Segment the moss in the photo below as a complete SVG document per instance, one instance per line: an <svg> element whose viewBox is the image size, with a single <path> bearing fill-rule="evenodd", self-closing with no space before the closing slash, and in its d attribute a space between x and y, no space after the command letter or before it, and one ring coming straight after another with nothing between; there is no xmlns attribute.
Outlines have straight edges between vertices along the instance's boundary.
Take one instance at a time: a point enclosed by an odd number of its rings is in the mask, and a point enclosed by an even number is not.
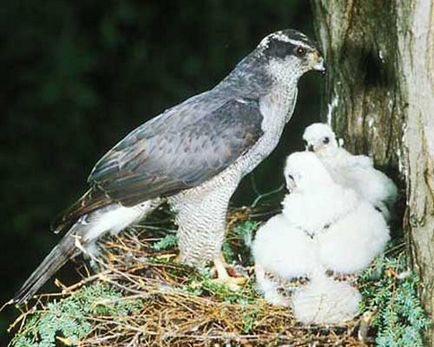
<svg viewBox="0 0 434 347"><path fill-rule="evenodd" d="M423 346L422 335L425 330L429 327L429 320L421 305L420 301L417 295L417 289L420 284L420 281L417 275L409 270L408 260L405 254L402 252L393 256L385 255L376 258L372 266L362 273L359 279L359 286L363 297L363 301L361 305L361 312L371 311L373 313L371 326L375 329L375 341L377 346L385 347L398 346Z"/></svg>
<svg viewBox="0 0 434 347"><path fill-rule="evenodd" d="M12 340L10 345L14 347L47 347L56 346L56 341L60 341L67 345L75 345L79 344L80 340L89 335L91 331L95 329L98 319L107 316L120 320L124 319L130 315L138 312L143 303L138 299L132 299L124 298L121 292L114 289L102 283L95 283L83 288L72 295L62 300L58 301L49 302L44 308L31 313L29 317L22 328Z"/></svg>

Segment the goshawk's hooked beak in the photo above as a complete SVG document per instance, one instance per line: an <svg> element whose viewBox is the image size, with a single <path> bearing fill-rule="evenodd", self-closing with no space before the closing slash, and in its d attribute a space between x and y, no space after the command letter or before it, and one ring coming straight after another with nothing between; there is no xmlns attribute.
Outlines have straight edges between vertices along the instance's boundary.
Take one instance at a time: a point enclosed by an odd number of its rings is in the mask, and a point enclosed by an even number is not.
<svg viewBox="0 0 434 347"><path fill-rule="evenodd" d="M325 74L326 70L326 69L323 57L321 55L318 51L313 51L315 52L312 52L309 58L310 65L313 70L316 70L322 73L323 74Z"/></svg>
<svg viewBox="0 0 434 347"><path fill-rule="evenodd" d="M324 59L321 57L318 63L314 66L314 70L316 70L320 72L321 74L325 74L326 72L326 68L324 63Z"/></svg>

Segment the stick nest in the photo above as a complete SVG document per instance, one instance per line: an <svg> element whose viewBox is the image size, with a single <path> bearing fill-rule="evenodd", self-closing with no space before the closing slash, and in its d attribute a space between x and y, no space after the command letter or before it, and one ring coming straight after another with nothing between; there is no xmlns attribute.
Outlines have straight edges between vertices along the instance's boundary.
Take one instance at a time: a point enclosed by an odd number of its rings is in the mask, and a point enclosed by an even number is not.
<svg viewBox="0 0 434 347"><path fill-rule="evenodd" d="M368 346L366 314L344 325L331 327L303 326L296 322L289 309L270 305L255 291L251 257L247 245L258 225L254 220L262 219L264 213L249 209L241 209L230 212L226 251L226 258L234 256L235 260L242 264L249 279L245 286L238 292L232 292L214 282L212 271L206 270L200 271L176 262L177 250L173 243L174 234L169 218L160 218L157 224L149 224L105 241L103 255L95 260L100 271L95 276L85 272L80 282L68 287L57 282L63 293L40 295L32 308L24 310L11 329L17 331L12 346L49 346L39 342L51 339L58 345L101 346L257 346L267 345L278 346L284 345L299 346Z"/></svg>

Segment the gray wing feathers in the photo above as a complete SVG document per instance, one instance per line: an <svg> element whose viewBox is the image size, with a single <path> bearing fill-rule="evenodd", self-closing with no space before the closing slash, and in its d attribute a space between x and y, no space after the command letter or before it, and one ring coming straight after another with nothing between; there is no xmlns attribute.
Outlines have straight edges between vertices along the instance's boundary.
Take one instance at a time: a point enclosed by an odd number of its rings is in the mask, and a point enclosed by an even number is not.
<svg viewBox="0 0 434 347"><path fill-rule="evenodd" d="M89 178L91 189L75 204L67 212L56 224L56 229L70 229L59 243L49 254L24 284L14 298L14 303L22 303L32 297L41 286L70 259L80 253L75 244L74 235L84 235L86 230L81 228L81 224L76 222L80 216L116 202L129 206L160 196L173 194L181 190L196 186L216 175L229 166L250 149L262 135L262 117L257 99L233 99L224 103L215 100L209 101L207 105L214 105L211 111L205 113L205 103L188 107L188 102L175 112L177 107L146 123L135 130L104 156L96 165Z"/></svg>
<svg viewBox="0 0 434 347"><path fill-rule="evenodd" d="M111 198L129 206L160 196L169 195L199 185L225 169L252 147L262 134L261 126L262 118L257 100L245 99L232 99L211 112L196 117L190 116L188 107L174 117L159 117L135 130L102 158L96 165L89 178L91 184L101 189ZM190 110L194 115L198 110L194 108ZM149 130L150 125L154 131Z"/></svg>

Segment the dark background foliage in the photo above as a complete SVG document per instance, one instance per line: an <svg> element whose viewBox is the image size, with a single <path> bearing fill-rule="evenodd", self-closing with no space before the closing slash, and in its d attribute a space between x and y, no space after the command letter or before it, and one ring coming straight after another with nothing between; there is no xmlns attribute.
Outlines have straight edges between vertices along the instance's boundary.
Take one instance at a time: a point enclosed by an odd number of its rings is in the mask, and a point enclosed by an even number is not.
<svg viewBox="0 0 434 347"><path fill-rule="evenodd" d="M19 0L3 2L0 11L0 77L1 135L0 168L2 197L0 201L1 232L0 251L0 303L8 300L59 238L49 232L49 224L53 217L85 191L87 175L99 157L131 130L163 110L215 85L269 32L289 27L296 28L313 37L312 18L308 2L303 0L185 1L114 1ZM253 174L259 190L265 192L277 187L282 183L281 170L285 155L294 150L302 148L300 137L304 126L318 119L320 78L311 73L301 81L297 108L277 150ZM233 198L234 205L250 204L256 195L252 188L251 179L246 178ZM12 318L13 310L1 313L0 326L1 336ZM71 266L59 275L65 282L72 271Z"/></svg>

